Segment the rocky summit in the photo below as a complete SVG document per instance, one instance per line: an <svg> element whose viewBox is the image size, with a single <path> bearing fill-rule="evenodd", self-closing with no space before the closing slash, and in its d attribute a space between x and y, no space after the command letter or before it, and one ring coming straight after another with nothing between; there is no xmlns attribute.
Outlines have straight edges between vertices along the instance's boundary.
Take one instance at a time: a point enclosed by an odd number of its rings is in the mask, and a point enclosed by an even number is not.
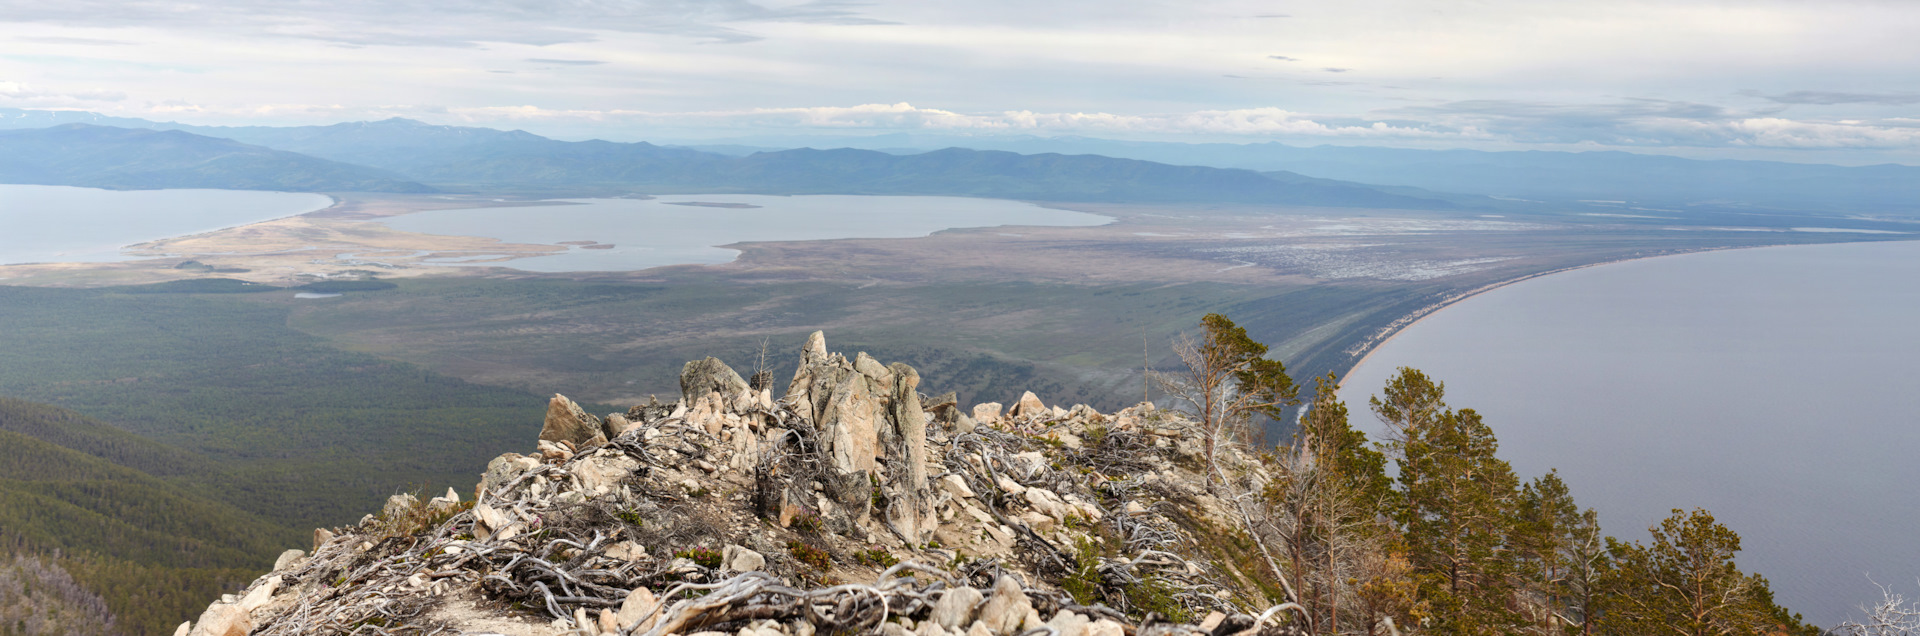
<svg viewBox="0 0 1920 636"><path fill-rule="evenodd" d="M1200 436L1186 418L1146 403L1107 415L1085 406L1048 406L1029 392L1008 407L993 402L962 409L951 396L924 396L914 368L830 352L822 333L804 343L793 379L777 399L766 372L746 378L712 357L685 365L679 399L595 417L564 396L553 396L534 453L507 453L491 461L471 498L451 490L425 501L401 494L353 527L316 530L311 553L291 549L245 591L221 598L177 634L435 633L798 636L845 634L1008 636L1273 635L1298 632L1259 550L1241 529L1239 504L1209 488ZM1266 478L1258 461L1228 449L1215 463L1256 484Z"/></svg>

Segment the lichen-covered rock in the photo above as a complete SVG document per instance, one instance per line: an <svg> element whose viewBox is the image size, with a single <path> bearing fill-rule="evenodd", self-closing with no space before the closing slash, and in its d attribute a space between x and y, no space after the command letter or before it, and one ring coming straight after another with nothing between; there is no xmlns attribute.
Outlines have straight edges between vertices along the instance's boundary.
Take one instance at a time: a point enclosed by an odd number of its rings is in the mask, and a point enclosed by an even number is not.
<svg viewBox="0 0 1920 636"><path fill-rule="evenodd" d="M690 401L714 392L724 396L734 396L749 388L748 383L736 372L717 358L709 357L704 359L688 362L683 368L680 379L680 384L683 400Z"/></svg>
<svg viewBox="0 0 1920 636"><path fill-rule="evenodd" d="M382 509L382 516L389 519L399 518L419 506L418 498L409 493L403 493L390 496Z"/></svg>

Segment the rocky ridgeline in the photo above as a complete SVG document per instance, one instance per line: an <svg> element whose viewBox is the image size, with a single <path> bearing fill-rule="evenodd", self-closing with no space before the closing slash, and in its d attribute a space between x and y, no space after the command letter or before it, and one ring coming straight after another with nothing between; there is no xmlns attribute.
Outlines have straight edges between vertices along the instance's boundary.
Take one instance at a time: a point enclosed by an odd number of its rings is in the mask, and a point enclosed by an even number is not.
<svg viewBox="0 0 1920 636"><path fill-rule="evenodd" d="M292 549L246 591L220 599L178 634L427 633L787 636L876 633L892 636L1097 636L1282 634L1290 630L1258 582L1261 559L1236 528L1232 507L1207 493L1196 435L1184 419L1145 403L1107 416L1085 406L1048 407L1030 392L1010 407L988 402L963 411L951 397L922 396L914 368L828 352L823 336L815 332L783 397L774 399L766 372L747 380L712 357L685 365L681 399L596 418L562 395L553 397L534 455L505 454L490 462L471 501L451 491L423 503L402 494L354 527L316 530L312 555ZM1257 473L1258 466L1231 452L1227 463Z"/></svg>

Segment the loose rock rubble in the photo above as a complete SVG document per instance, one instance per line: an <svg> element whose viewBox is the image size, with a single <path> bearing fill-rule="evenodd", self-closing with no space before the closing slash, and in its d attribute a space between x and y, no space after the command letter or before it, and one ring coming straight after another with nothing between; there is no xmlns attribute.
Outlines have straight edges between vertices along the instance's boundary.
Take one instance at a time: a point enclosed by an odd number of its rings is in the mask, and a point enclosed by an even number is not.
<svg viewBox="0 0 1920 636"><path fill-rule="evenodd" d="M328 633L622 634L710 636L802 636L876 633L891 636L1012 636L1277 635L1297 631L1263 588L1264 567L1237 542L1233 509L1208 492L1197 438L1180 416L1143 404L1108 416L1085 406L1049 407L1029 392L1008 408L989 402L963 412L950 396L924 397L914 368L828 352L823 335L815 332L802 349L799 367L782 397L774 398L766 373L746 380L715 358L688 363L681 376L682 397L597 418L563 396L552 398L534 454L504 453L489 463L471 500L450 491L425 503L401 494L354 527L316 530L312 554L291 550L243 593L222 598L177 633L216 636Z"/></svg>

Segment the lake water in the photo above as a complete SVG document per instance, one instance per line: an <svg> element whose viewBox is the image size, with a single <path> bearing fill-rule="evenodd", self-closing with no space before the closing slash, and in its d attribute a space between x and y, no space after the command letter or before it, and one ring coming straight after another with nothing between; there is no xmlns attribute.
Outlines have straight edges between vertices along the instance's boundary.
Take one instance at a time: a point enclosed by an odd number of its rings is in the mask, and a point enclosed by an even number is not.
<svg viewBox="0 0 1920 636"><path fill-rule="evenodd" d="M566 253L513 260L504 266L536 272L625 271L680 264L717 264L733 261L739 251L717 247L740 242L920 237L945 229L1010 225L1029 226L1095 226L1111 222L1110 217L1053 209L1016 201L951 197L806 195L800 196L730 195L676 195L647 200L617 199L568 200L574 205L424 211L381 221L393 228L410 232L489 237L509 242L545 244L594 243L599 245L571 245ZM473 256L447 262L473 261Z"/></svg>
<svg viewBox="0 0 1920 636"><path fill-rule="evenodd" d="M1501 441L1500 453L1525 480L1557 466L1581 505L1597 509L1603 528L1622 539L1645 540L1647 528L1677 508L1705 508L1742 537L1741 568L1768 576L1781 603L1827 628L1858 612L1854 608L1880 597L1869 577L1914 597L1920 586L1920 305L1920 242L1762 248L1676 256L1606 265L1524 281L1462 301L1421 321L1382 346L1348 376L1342 393L1360 422L1379 427L1365 407L1398 366L1416 367L1446 383L1449 405L1481 411Z"/></svg>
<svg viewBox="0 0 1920 636"><path fill-rule="evenodd" d="M135 243L199 233L301 214L331 206L331 198L319 194L191 189L119 191L60 186L0 185L0 264L47 262L106 262L128 260L121 248Z"/></svg>

